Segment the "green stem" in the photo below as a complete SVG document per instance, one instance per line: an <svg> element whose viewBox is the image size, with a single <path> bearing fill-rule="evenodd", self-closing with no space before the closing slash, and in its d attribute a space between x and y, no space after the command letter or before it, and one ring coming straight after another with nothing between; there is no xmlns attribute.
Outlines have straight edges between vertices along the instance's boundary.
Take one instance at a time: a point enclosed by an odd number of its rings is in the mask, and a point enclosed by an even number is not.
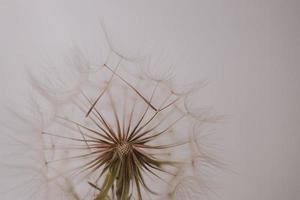
<svg viewBox="0 0 300 200"><path fill-rule="evenodd" d="M114 169L109 170L108 174L107 174L104 182L100 193L99 194L95 199L96 200L104 200L108 197L107 196L109 190L112 186L115 180L117 174L118 168L114 168Z"/></svg>

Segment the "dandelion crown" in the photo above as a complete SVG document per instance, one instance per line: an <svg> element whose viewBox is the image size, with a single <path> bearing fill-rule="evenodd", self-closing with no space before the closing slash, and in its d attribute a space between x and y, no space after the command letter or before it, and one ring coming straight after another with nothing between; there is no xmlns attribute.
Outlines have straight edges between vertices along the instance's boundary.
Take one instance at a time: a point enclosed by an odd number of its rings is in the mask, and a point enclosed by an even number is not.
<svg viewBox="0 0 300 200"><path fill-rule="evenodd" d="M215 166L217 162L204 151L201 144L200 127L205 123L219 120L194 104L193 97L200 84L181 85L174 82L170 73L155 73L151 68L142 71L135 62L125 58L111 48L111 52L103 65L91 69L88 63L82 55L77 54L75 66L71 69L84 78L79 81L74 91L57 91L50 86L45 84L38 78L32 75L32 82L37 91L49 101L58 106L55 111L54 118L50 125L39 133L42 140L42 149L39 153L43 154L43 184L50 188L56 188L42 198L55 199L115 200L124 200L135 199L139 200L156 199L200 199L204 188L203 180L200 167L207 165ZM28 199L40 199L37 191ZM67 93L68 98L60 98L60 94ZM64 84L64 80L58 80L58 84Z"/></svg>

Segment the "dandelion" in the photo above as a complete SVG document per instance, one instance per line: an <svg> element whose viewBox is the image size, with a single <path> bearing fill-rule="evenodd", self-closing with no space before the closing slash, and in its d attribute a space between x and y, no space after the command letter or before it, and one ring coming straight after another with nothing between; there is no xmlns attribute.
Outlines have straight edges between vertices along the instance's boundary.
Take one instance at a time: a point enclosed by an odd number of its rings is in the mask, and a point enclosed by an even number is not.
<svg viewBox="0 0 300 200"><path fill-rule="evenodd" d="M203 194L204 184L198 172L199 166L206 164L215 165L214 160L202 151L199 135L195 128L203 124L217 119L205 113L191 105L192 94L197 90L195 85L178 88L178 83L174 84L171 75L167 73L158 77L139 70L134 63L112 50L105 64L99 66L97 71L89 72L85 66L76 67L85 75L76 85L76 92L72 91L71 95L61 101L61 97L55 99L57 93L39 82L32 76L32 82L40 95L44 96L53 105L55 114L51 123L37 130L42 144L32 150L41 153L42 162L37 163L34 178L41 177L38 187L25 198L32 199L38 199L42 197L41 192L44 191L43 199L61 199L122 200L136 199L140 200L151 199L199 199ZM46 185L48 189L41 190L41 185ZM77 62L81 64L89 65L87 62Z"/></svg>

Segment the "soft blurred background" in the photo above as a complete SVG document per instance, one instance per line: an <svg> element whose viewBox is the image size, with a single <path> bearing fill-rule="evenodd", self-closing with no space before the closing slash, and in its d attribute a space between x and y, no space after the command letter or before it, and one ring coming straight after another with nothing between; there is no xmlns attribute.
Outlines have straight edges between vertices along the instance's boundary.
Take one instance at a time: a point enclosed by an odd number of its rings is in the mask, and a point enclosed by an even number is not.
<svg viewBox="0 0 300 200"><path fill-rule="evenodd" d="M93 65L103 64L106 45L103 36L102 23L105 27L114 48L127 57L138 60L149 56L173 66L177 81L182 82L197 80L204 80L207 84L202 90L199 100L200 105L211 106L215 113L228 115L223 122L212 126L214 134L213 146L218 150L218 156L227 164L226 169L215 172L212 199L229 200L300 200L300 131L300 22L300 1L296 0L181 0L126 0L122 1L70 0L0 0L0 103L5 106L9 102L13 102L21 106L29 88L26 70L38 68L41 63L59 63L74 45L81 50ZM0 113L2 121L6 116Z"/></svg>

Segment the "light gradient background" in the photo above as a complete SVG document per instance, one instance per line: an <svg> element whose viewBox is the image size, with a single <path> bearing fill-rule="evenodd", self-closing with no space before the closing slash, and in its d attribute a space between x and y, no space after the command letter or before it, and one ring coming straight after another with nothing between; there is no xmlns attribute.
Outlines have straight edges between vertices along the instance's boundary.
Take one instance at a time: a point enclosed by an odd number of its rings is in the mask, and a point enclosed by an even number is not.
<svg viewBox="0 0 300 200"><path fill-rule="evenodd" d="M214 142L219 149L219 155L227 164L229 170L217 172L213 178L216 184L212 189L216 194L212 199L229 200L296 200L300 198L300 85L300 1L294 0L206 0L152 0L111 1L73 0L23 0L0 0L0 101L2 105L13 100L22 106L22 98L27 95L28 85L25 73L25 68L36 67L45 55L55 59L63 55L74 44L81 48L92 62L99 63L104 59L99 57L101 50L101 33L100 20L104 23L114 45L122 54L132 57L146 56L161 57L166 61L174 65L178 80L205 80L209 83L203 90L199 103L205 105L211 105L216 113L229 115L225 121L215 126L215 132L218 139Z"/></svg>

